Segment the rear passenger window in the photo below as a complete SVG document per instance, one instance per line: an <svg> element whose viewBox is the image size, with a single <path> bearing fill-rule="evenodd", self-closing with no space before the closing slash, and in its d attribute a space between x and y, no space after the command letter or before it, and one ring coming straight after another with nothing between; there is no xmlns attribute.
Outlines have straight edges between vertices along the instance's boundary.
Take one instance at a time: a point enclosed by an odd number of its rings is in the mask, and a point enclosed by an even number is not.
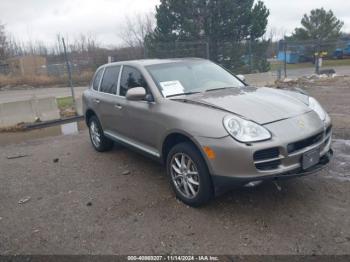
<svg viewBox="0 0 350 262"><path fill-rule="evenodd" d="M120 70L120 66L115 66L111 67L107 67L105 70L105 73L104 73L100 89L100 93L101 92L112 94L116 94L117 90L118 80Z"/></svg>
<svg viewBox="0 0 350 262"><path fill-rule="evenodd" d="M130 89L136 87L143 87L145 88L147 93L150 93L147 84L142 75L137 69L128 66L124 66L123 68L120 85L120 96L125 96L128 89Z"/></svg>
<svg viewBox="0 0 350 262"><path fill-rule="evenodd" d="M103 70L103 68L99 69L101 70L97 70L99 71L97 72L93 81L93 89L97 91L98 90L100 81L102 76Z"/></svg>

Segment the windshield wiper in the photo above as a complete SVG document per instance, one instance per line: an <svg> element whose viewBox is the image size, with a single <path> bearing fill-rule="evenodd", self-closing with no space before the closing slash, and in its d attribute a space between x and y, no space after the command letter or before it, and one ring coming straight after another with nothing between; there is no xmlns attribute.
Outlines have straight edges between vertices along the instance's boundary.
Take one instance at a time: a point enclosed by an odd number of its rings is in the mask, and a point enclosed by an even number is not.
<svg viewBox="0 0 350 262"><path fill-rule="evenodd" d="M200 93L201 92L188 92L184 93L180 93L167 96L166 95L167 98L172 97L184 95L188 95Z"/></svg>
<svg viewBox="0 0 350 262"><path fill-rule="evenodd" d="M208 89L204 91L207 92L213 91L227 89L234 88L236 87L221 87L219 88Z"/></svg>

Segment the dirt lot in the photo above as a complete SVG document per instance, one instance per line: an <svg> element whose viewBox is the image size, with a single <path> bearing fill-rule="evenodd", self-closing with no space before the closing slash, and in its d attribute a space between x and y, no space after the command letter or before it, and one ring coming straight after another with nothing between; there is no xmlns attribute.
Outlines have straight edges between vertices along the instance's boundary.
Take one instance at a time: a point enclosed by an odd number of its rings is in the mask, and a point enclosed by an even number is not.
<svg viewBox="0 0 350 262"><path fill-rule="evenodd" d="M335 152L334 160L328 169L318 174L281 183L282 190L278 191L274 184L267 183L255 188L242 188L223 195L206 206L198 209L189 208L176 200L169 186L162 167L146 158L124 148L115 148L112 152L101 154L95 152L90 145L87 130L82 130L78 135L58 136L23 141L18 144L6 142L7 134L0 134L3 142L0 153L0 254L148 254L153 253L204 254L350 254L350 140L350 115L350 86L347 78L315 83L300 84L323 103L333 118L336 138L333 145ZM19 153L27 156L16 159L6 159ZM19 204L20 199L26 203Z"/></svg>
<svg viewBox="0 0 350 262"><path fill-rule="evenodd" d="M335 128L334 131L334 136L345 139L350 139L350 77L340 77L335 79L325 79L311 83L301 83L300 87L304 89L312 95L316 97L325 108L330 115L332 119Z"/></svg>

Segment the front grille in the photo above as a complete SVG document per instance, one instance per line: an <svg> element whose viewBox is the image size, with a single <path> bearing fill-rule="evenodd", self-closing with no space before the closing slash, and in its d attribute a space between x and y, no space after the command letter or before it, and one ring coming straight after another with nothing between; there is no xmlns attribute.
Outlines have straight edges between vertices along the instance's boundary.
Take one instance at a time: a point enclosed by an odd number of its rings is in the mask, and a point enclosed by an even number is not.
<svg viewBox="0 0 350 262"><path fill-rule="evenodd" d="M271 148L258 151L254 153L254 161L264 160L278 157L279 155L279 150L276 146L275 148Z"/></svg>
<svg viewBox="0 0 350 262"><path fill-rule="evenodd" d="M277 159L280 155L278 146L273 148L270 148L262 150L256 151L254 154L254 161L259 163L255 163L255 167L258 169L263 171L276 169L281 164L281 160Z"/></svg>
<svg viewBox="0 0 350 262"><path fill-rule="evenodd" d="M256 168L260 170L267 171L265 170L270 170L277 169L280 164L281 164L281 160L274 160L272 161L271 161L260 163L255 164Z"/></svg>
<svg viewBox="0 0 350 262"><path fill-rule="evenodd" d="M323 137L323 132L320 133L305 139L289 144L288 143L287 150L289 154L290 154L300 150L304 148L312 145L321 141Z"/></svg>

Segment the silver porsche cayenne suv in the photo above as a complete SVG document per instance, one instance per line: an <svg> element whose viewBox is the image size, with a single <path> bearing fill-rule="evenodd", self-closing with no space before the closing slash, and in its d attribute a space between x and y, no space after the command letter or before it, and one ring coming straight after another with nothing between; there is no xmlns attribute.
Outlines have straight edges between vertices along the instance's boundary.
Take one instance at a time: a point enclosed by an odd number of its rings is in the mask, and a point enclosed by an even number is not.
<svg viewBox="0 0 350 262"><path fill-rule="evenodd" d="M170 59L166 60L143 60L112 63L101 66L96 72L89 88L83 95L83 108L93 147L100 152L110 150L115 142L125 145L161 162L165 165L169 179L177 197L187 204L193 206L198 206L205 203L223 189L238 186L251 186L267 180L276 180L302 176L318 171L329 163L332 155L331 143L332 129L330 117L315 99L301 92L249 86L240 79L221 67L209 61L201 59Z"/></svg>

